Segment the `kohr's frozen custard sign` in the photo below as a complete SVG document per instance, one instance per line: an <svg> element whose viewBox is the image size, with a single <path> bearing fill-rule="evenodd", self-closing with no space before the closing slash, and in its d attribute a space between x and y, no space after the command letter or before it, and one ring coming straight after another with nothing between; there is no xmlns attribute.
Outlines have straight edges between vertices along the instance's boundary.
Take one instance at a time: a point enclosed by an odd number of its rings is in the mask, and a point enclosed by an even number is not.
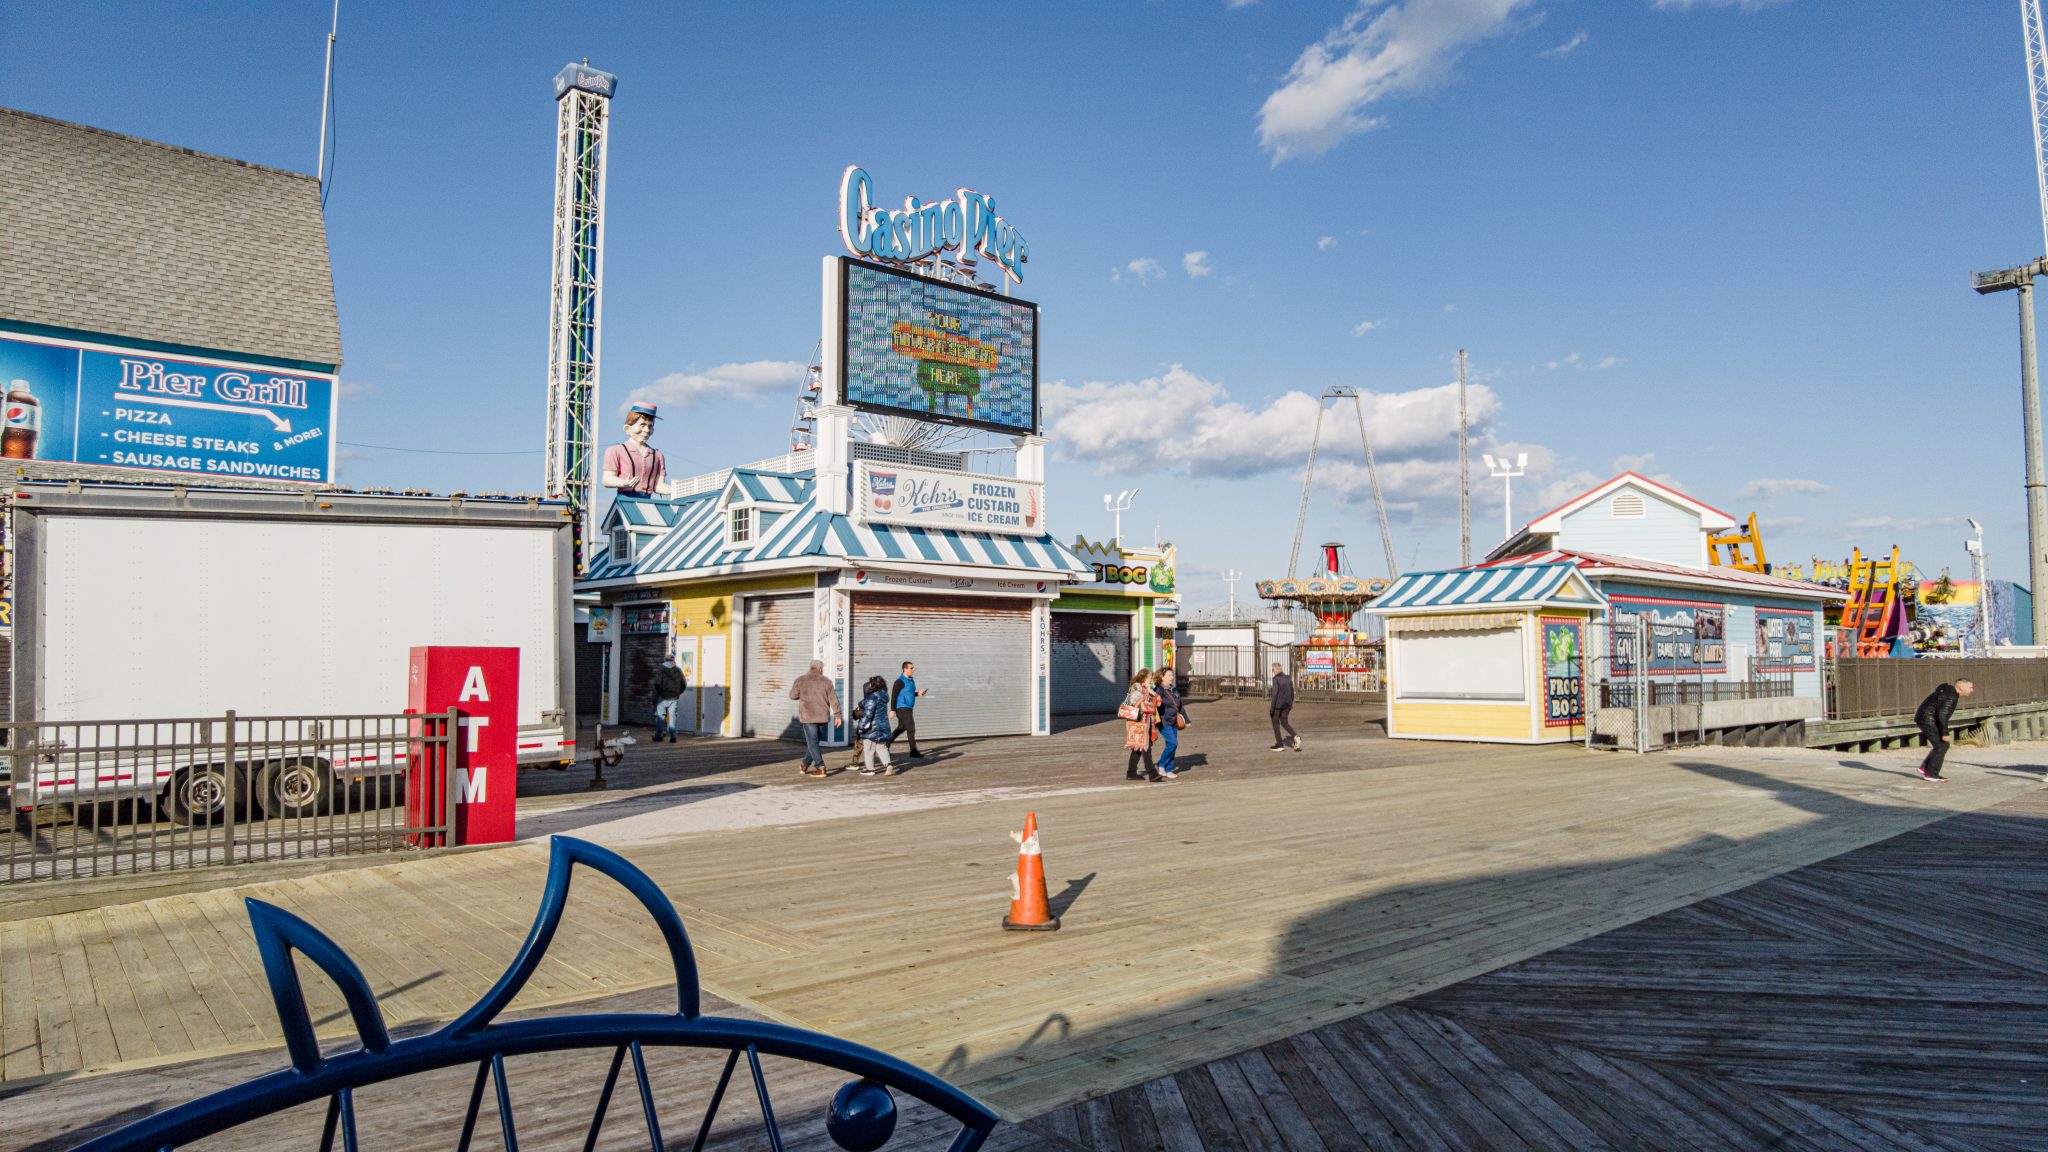
<svg viewBox="0 0 2048 1152"><path fill-rule="evenodd" d="M872 201L872 180L860 166L849 166L843 174L840 195L840 229L844 245L852 254L884 262L905 264L923 260L943 250L953 250L959 262L972 265L977 253L999 266L1012 283L1021 283L1023 266L1028 260L1029 247L1020 232L996 212L994 198L967 188L957 188L954 198L927 203L914 196L905 198L901 211L876 206Z"/></svg>
<svg viewBox="0 0 2048 1152"><path fill-rule="evenodd" d="M855 516L863 522L965 530L1014 535L1037 535L1043 532L1043 484L1007 478L859 461L855 469Z"/></svg>

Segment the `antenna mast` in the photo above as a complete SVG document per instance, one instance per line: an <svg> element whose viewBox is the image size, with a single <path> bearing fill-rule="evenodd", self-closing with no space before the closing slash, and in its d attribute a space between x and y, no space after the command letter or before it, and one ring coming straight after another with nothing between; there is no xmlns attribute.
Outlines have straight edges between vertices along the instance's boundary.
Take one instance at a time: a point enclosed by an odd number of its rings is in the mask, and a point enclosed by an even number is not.
<svg viewBox="0 0 2048 1152"><path fill-rule="evenodd" d="M1459 412L1458 444L1459 476L1460 566L1471 565L1470 488L1466 359L1466 351L1461 348L1458 352L1458 390Z"/></svg>
<svg viewBox="0 0 2048 1152"><path fill-rule="evenodd" d="M318 156L316 164L316 182L324 189L324 164L328 133L328 123L331 98L333 61L338 31L338 18L339 0L334 0L331 29L326 44L326 61L323 82L323 95Z"/></svg>
<svg viewBox="0 0 2048 1152"><path fill-rule="evenodd" d="M587 522L595 504L596 407L599 382L599 351L605 170L608 151L608 109L618 78L589 67L587 62L567 65L554 79L558 113L544 492L548 498L568 501L575 519L575 570L580 575L585 570Z"/></svg>

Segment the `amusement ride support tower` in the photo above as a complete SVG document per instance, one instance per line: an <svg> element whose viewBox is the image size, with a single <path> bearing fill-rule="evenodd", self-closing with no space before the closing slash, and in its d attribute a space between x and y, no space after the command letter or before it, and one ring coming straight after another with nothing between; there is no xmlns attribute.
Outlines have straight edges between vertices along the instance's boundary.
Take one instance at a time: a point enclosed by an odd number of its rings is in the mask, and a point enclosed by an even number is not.
<svg viewBox="0 0 2048 1152"><path fill-rule="evenodd" d="M587 62L567 65L554 79L558 111L544 492L548 498L567 500L577 520L575 565L579 576L585 567L589 521L595 500L596 430L594 422L598 394L605 167L608 153L609 104L618 78L589 67Z"/></svg>

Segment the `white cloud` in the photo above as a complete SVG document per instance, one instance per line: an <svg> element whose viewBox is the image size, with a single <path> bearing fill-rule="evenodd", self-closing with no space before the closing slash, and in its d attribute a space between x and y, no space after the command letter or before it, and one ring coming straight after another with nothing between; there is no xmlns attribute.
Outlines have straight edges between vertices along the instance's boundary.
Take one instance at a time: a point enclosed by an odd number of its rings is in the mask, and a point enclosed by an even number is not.
<svg viewBox="0 0 2048 1152"><path fill-rule="evenodd" d="M1608 369L1617 366L1623 362L1622 358L1615 356L1606 356L1590 363L1577 351L1561 358L1545 362L1544 367L1548 370L1560 370L1567 369L1578 371Z"/></svg>
<svg viewBox="0 0 2048 1152"><path fill-rule="evenodd" d="M1539 57L1550 58L1562 58L1570 54L1587 42L1589 35L1582 29L1568 40L1554 47L1539 53Z"/></svg>
<svg viewBox="0 0 2048 1152"><path fill-rule="evenodd" d="M344 379L339 382L339 395L345 399L352 399L370 396L376 393L378 389L375 383L362 381L354 379Z"/></svg>
<svg viewBox="0 0 2048 1152"><path fill-rule="evenodd" d="M1655 9L1663 11L1686 11L1711 8L1735 8L1745 11L1754 11L1784 3L1786 0L1652 0L1652 5Z"/></svg>
<svg viewBox="0 0 2048 1152"><path fill-rule="evenodd" d="M1045 391L1047 437L1061 458L1112 475L1176 474L1205 479L1237 480L1266 475L1301 475L1316 425L1318 397L1292 390L1255 405L1235 400L1224 386L1175 364L1156 377L1133 381L1048 384ZM1457 495L1457 387L1455 382L1403 392L1364 394L1363 402L1383 492L1394 514L1455 515ZM1315 485L1349 503L1372 499L1355 418L1347 402L1330 407L1318 449ZM1473 446L1473 498L1482 508L1498 497L1477 462L1481 452L1529 451L1532 474L1557 468L1557 457L1542 445L1504 444L1491 431L1502 410L1497 395L1484 384L1468 388ZM1159 412L1174 412L1179 434L1162 439L1156 433Z"/></svg>
<svg viewBox="0 0 2048 1152"><path fill-rule="evenodd" d="M1815 480L1794 478L1782 479L1760 478L1744 484L1737 492L1738 499L1773 499L1782 495L1804 495L1821 494L1830 491L1830 485Z"/></svg>
<svg viewBox="0 0 2048 1152"><path fill-rule="evenodd" d="M1328 251L1337 246L1338 241L1337 237L1330 235L1324 235L1317 238L1316 244L1319 251Z"/></svg>
<svg viewBox="0 0 2048 1152"><path fill-rule="evenodd" d="M1112 282L1122 282L1127 275L1135 281L1142 284L1148 281L1163 278L1164 270L1157 260L1147 257L1141 257L1130 261L1120 269L1112 269Z"/></svg>
<svg viewBox="0 0 2048 1152"><path fill-rule="evenodd" d="M1282 85L1267 98L1258 113L1257 138L1274 163L1326 153L1347 137L1368 131L1385 122L1366 110L1387 97L1423 91L1443 81L1464 48L1505 29L1512 14L1531 0L1410 0L1387 5L1378 0L1361 0L1341 23L1303 51L1291 67Z"/></svg>
<svg viewBox="0 0 2048 1152"><path fill-rule="evenodd" d="M1377 321L1367 320L1359 323L1352 329L1351 334L1355 337L1362 336L1383 326L1384 321Z"/></svg>
<svg viewBox="0 0 2048 1152"><path fill-rule="evenodd" d="M1199 278L1211 275L1214 270L1208 251L1197 250L1183 254L1182 263L1185 272L1191 278Z"/></svg>
<svg viewBox="0 0 2048 1152"><path fill-rule="evenodd" d="M1912 532L1940 526L1953 526L1960 522L1956 516L1915 517L1873 516L1849 521L1844 527L1852 534L1886 531L1893 532Z"/></svg>
<svg viewBox="0 0 2048 1152"><path fill-rule="evenodd" d="M1233 10L1240 9L1252 6L1259 2L1259 0L1226 0L1226 7Z"/></svg>
<svg viewBox="0 0 2048 1152"><path fill-rule="evenodd" d="M1444 306L1443 310L1445 314L1455 313L1457 310L1457 305L1454 303L1448 303Z"/></svg>
<svg viewBox="0 0 2048 1152"><path fill-rule="evenodd" d="M792 361L761 360L752 362L724 364L703 372L679 372L669 374L633 390L619 409L622 413L630 404L643 403L687 409L704 400L729 399L759 400L778 393L792 397L806 370L806 365Z"/></svg>

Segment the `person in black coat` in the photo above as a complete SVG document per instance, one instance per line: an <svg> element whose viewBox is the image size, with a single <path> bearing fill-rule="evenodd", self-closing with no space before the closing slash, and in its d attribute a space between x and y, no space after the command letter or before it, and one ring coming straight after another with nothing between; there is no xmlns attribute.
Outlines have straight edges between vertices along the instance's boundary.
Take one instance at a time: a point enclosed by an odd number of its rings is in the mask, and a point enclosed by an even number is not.
<svg viewBox="0 0 2048 1152"><path fill-rule="evenodd" d="M1280 664L1276 663L1271 666L1272 675L1269 696L1269 713L1273 729L1274 743L1268 750L1283 750L1288 746L1282 735L1283 728L1292 741L1294 751L1300 751L1302 747L1300 737L1292 727L1289 718L1294 702L1294 689L1291 676L1286 673Z"/></svg>
<svg viewBox="0 0 2048 1152"><path fill-rule="evenodd" d="M1960 698L1972 695L1975 687L1970 680L1962 679L1953 684L1942 683L1920 704L1915 713L1915 723L1930 748L1918 771L1924 779L1943 780L1942 767L1948 746L1947 733L1950 720Z"/></svg>

